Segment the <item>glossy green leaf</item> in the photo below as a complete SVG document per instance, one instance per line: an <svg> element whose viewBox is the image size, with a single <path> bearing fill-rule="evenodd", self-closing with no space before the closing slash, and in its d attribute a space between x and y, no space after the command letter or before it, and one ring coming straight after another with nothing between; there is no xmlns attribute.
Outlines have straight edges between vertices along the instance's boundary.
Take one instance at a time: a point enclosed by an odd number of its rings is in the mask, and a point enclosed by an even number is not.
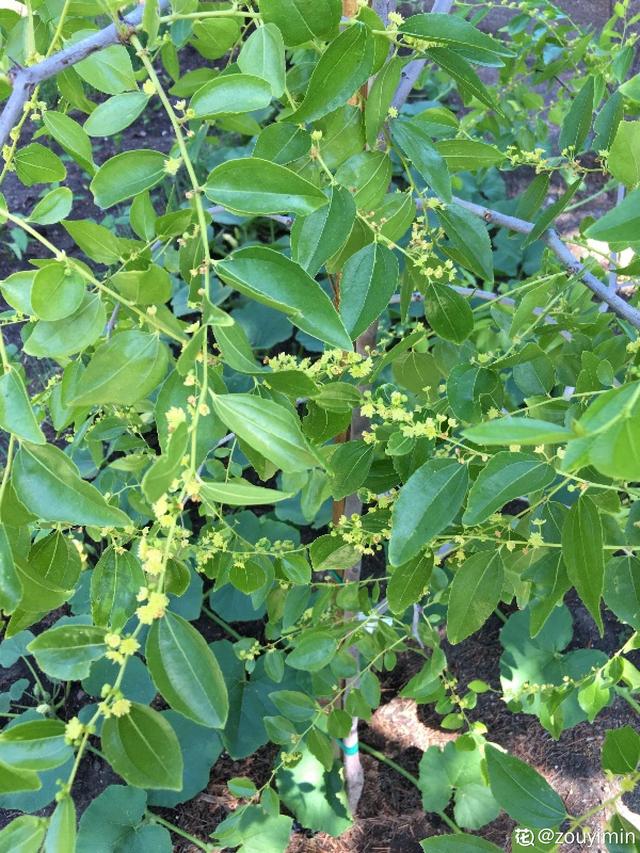
<svg viewBox="0 0 640 853"><path fill-rule="evenodd" d="M374 40L368 28L360 22L355 22L334 39L323 53L311 76L303 102L289 117L290 121L296 123L313 121L326 115L344 104L369 77L373 71L374 53Z"/></svg>
<svg viewBox="0 0 640 853"><path fill-rule="evenodd" d="M167 349L158 336L137 330L130 330L118 333L97 348L85 371L81 375L75 389L75 394L69 402L74 406L114 404L131 404L147 396L160 382L166 374L168 363Z"/></svg>
<svg viewBox="0 0 640 853"><path fill-rule="evenodd" d="M49 191L34 207L29 217L30 222L40 225L49 225L54 224L67 217L72 208L73 196L71 190L66 187L59 187Z"/></svg>
<svg viewBox="0 0 640 853"><path fill-rule="evenodd" d="M145 149L121 152L104 163L98 170L91 182L90 187L96 204L101 208L106 209L155 186L165 178L165 167L166 155L158 151Z"/></svg>
<svg viewBox="0 0 640 853"><path fill-rule="evenodd" d="M553 423L533 418L513 416L509 416L488 421L463 431L464 436L474 443L482 445L503 445L518 444L524 446L535 446L565 442L574 436L571 430Z"/></svg>
<svg viewBox="0 0 640 853"><path fill-rule="evenodd" d="M0 377L0 427L26 441L36 444L44 444L46 440L34 413L22 379L20 375L15 368L12 367Z"/></svg>
<svg viewBox="0 0 640 853"><path fill-rule="evenodd" d="M82 79L101 92L111 95L115 95L127 90L136 89L136 82L129 54L123 45L112 45L92 54L74 65L74 70Z"/></svg>
<svg viewBox="0 0 640 853"><path fill-rule="evenodd" d="M327 204L328 199L319 188L286 167L255 157L227 161L216 167L210 174L205 185L205 191L207 198L235 212L252 215L283 213L292 213L306 215Z"/></svg>
<svg viewBox="0 0 640 853"><path fill-rule="evenodd" d="M435 459L427 462L414 472L402 488L394 506L392 518L392 532L389 548L389 559L393 566L402 566L417 554L452 523L462 506L467 491L468 477L467 467L453 460L440 460Z"/></svg>
<svg viewBox="0 0 640 853"><path fill-rule="evenodd" d="M489 168L500 165L505 159L505 155L496 147L479 141L468 139L447 139L435 142L435 148L444 159L450 172L455 173L461 171L477 171L483 168Z"/></svg>
<svg viewBox="0 0 640 853"><path fill-rule="evenodd" d="M496 57L509 57L513 55L512 51L497 39L479 30L461 17L439 13L424 13L411 16L398 27L401 33L454 49L464 50L465 57L473 56L479 61L491 61Z"/></svg>
<svg viewBox="0 0 640 853"><path fill-rule="evenodd" d="M455 343L462 343L472 332L474 328L474 317L468 300L459 294L446 284L429 284L425 290L424 303L425 316L430 326L440 337Z"/></svg>
<svg viewBox="0 0 640 853"><path fill-rule="evenodd" d="M504 568L500 550L478 552L467 558L463 564L456 569L450 589L447 616L447 637L452 644L457 644L481 628L496 608L500 600L504 576Z"/></svg>
<svg viewBox="0 0 640 853"><path fill-rule="evenodd" d="M330 40L337 35L342 9L340 0L260 0L259 5L260 12L265 22L275 24L281 32L287 46L294 46L318 39L324 41Z"/></svg>
<svg viewBox="0 0 640 853"><path fill-rule="evenodd" d="M17 150L14 160L15 167L18 178L27 187L39 184L65 180L67 172L62 160L54 153L39 143L34 142Z"/></svg>
<svg viewBox="0 0 640 853"><path fill-rule="evenodd" d="M216 394L211 397L214 411L227 427L264 457L286 472L302 471L319 463L302 432L299 421L293 412L273 401L246 394Z"/></svg>
<svg viewBox="0 0 640 853"><path fill-rule="evenodd" d="M54 321L64 319L78 310L83 301L85 293L85 284L83 279L75 269L68 267L64 262L54 262L43 267L36 272L31 291L31 302L34 314L40 319L48 321Z"/></svg>
<svg viewBox="0 0 640 853"><path fill-rule="evenodd" d="M114 633L122 630L138 605L136 596L140 588L145 585L145 577L139 560L129 551L116 549L112 545L102 553L91 575L91 614L96 625L108 628Z"/></svg>
<svg viewBox="0 0 640 853"><path fill-rule="evenodd" d="M485 751L490 785L493 795L510 817L523 825L534 828L547 828L554 827L561 823L566 816L566 811L560 797L536 770L514 756L505 753L488 744Z"/></svg>
<svg viewBox="0 0 640 853"><path fill-rule="evenodd" d="M398 279L398 263L392 251L377 242L362 249L351 257L345 265L340 284L340 315L351 338L355 339L375 321L385 309L396 288Z"/></svg>
<svg viewBox="0 0 640 853"><path fill-rule="evenodd" d="M354 494L363 484L371 468L375 452L373 446L361 440L354 440L339 443L331 457L332 481L332 493L334 498L339 500L350 494Z"/></svg>
<svg viewBox="0 0 640 853"><path fill-rule="evenodd" d="M428 585L433 568L434 561L432 552L426 552L395 568L387 586L387 595L390 609L394 614L401 615L411 605L420 601Z"/></svg>
<svg viewBox="0 0 640 853"><path fill-rule="evenodd" d="M418 121L401 120L393 121L392 130L393 139L407 158L409 163L417 170L424 179L431 190L446 201L451 201L451 183L447 164L433 144L429 135Z"/></svg>
<svg viewBox="0 0 640 853"><path fill-rule="evenodd" d="M555 479L555 471L549 464L531 455L524 453L503 451L496 454L481 471L470 489L467 507L463 516L463 524L468 525L480 524L511 500L532 493L549 485Z"/></svg>
<svg viewBox="0 0 640 853"><path fill-rule="evenodd" d="M68 115L52 110L46 110L43 115L43 123L48 132L62 148L68 154L84 169L92 175L95 170L91 142L85 130L73 119Z"/></svg>
<svg viewBox="0 0 640 853"><path fill-rule="evenodd" d="M285 86L285 51L282 33L275 24L267 23L255 30L244 43L237 60L240 70L247 75L253 75L267 82L274 97L278 98L283 94Z"/></svg>
<svg viewBox="0 0 640 853"><path fill-rule="evenodd" d="M337 649L336 639L327 632L321 631L313 631L303 636L295 642L293 650L286 656L286 664L295 669L311 672L319 671L329 664L333 658Z"/></svg>
<svg viewBox="0 0 640 853"><path fill-rule="evenodd" d="M572 99L570 108L562 124L558 144L560 150L571 149L574 154L581 153L590 128L593 116L595 80L593 76L589 76L576 96Z"/></svg>
<svg viewBox="0 0 640 853"><path fill-rule="evenodd" d="M148 667L157 688L172 708L200 725L215 728L223 728L227 719L228 709L227 690L221 670L211 650L199 632L181 617L168 611L163 618L154 622L149 632L145 652Z"/></svg>
<svg viewBox="0 0 640 853"><path fill-rule="evenodd" d="M104 656L106 650L104 629L87 625L66 625L52 628L39 635L29 644L28 649L34 656L40 668L49 676L62 680L80 680L88 676L92 662Z"/></svg>
<svg viewBox="0 0 640 853"><path fill-rule="evenodd" d="M333 346L345 349L352 349L351 340L330 299L317 283L297 264L273 249L257 246L241 249L231 254L217 265L218 274L227 282L246 295L288 315L294 325L311 335Z"/></svg>
<svg viewBox="0 0 640 853"><path fill-rule="evenodd" d="M78 310L59 321L38 321L25 343L23 348L25 353L40 358L62 358L80 351L93 344L102 334L106 321L106 313L104 305L96 294L86 292Z"/></svg>
<svg viewBox="0 0 640 853"><path fill-rule="evenodd" d="M271 85L264 79L252 73L221 75L206 83L194 94L190 102L190 108L197 118L213 119L225 115L232 115L246 113L268 107L273 95Z"/></svg>
<svg viewBox="0 0 640 853"><path fill-rule="evenodd" d="M292 258L306 270L311 276L315 276L320 269L345 243L355 220L356 209L352 194L345 187L333 186L328 204L305 216L297 216L291 230L291 244Z"/></svg>
<svg viewBox="0 0 640 853"><path fill-rule="evenodd" d="M115 95L100 103L87 119L84 125L85 132L91 137L105 137L113 135L123 130L135 121L141 114L149 101L149 97L144 92L134 91Z"/></svg>
<svg viewBox="0 0 640 853"><path fill-rule="evenodd" d="M587 238L625 246L637 242L638 229L640 228L640 189L635 189L626 196L623 200L588 227L584 233Z"/></svg>
<svg viewBox="0 0 640 853"><path fill-rule="evenodd" d="M608 162L607 160L608 169L614 178L628 187L633 187L640 183L640 121L622 121L618 126L617 131L610 148Z"/></svg>
<svg viewBox="0 0 640 853"><path fill-rule="evenodd" d="M352 156L337 169L335 177L337 182L348 189L352 194L357 208L364 211L368 211L377 207L382 201L387 191L392 174L392 167L390 157L386 152L376 151L362 151Z"/></svg>
<svg viewBox="0 0 640 853"><path fill-rule="evenodd" d="M0 608L7 613L12 613L18 605L22 596L22 585L15 566L10 540L4 525L0 525Z"/></svg>
<svg viewBox="0 0 640 853"><path fill-rule="evenodd" d="M129 784L139 788L180 790L182 786L183 761L178 740L170 724L163 716L153 709L133 702L128 715L118 717L112 716L105 720L102 730L102 750L114 770Z"/></svg>
<svg viewBox="0 0 640 853"><path fill-rule="evenodd" d="M628 724L606 732L602 750L602 768L616 774L626 774L634 772L640 760L640 734Z"/></svg>
<svg viewBox="0 0 640 853"><path fill-rule="evenodd" d="M0 733L0 762L7 764L19 769L41 771L57 767L67 762L72 755L72 751L64 737L65 726L60 720L42 719L18 723Z"/></svg>
<svg viewBox="0 0 640 853"><path fill-rule="evenodd" d="M441 220L447 236L451 242L448 253L478 276L489 281L493 281L493 257L490 239L485 224L471 213L458 205L452 204L444 210L439 210L438 215Z"/></svg>
<svg viewBox="0 0 640 853"><path fill-rule="evenodd" d="M268 505L277 503L290 497L289 493L254 485L243 479L232 478L224 482L209 482L202 483L198 494L205 505L224 504L231 506L247 506Z"/></svg>
<svg viewBox="0 0 640 853"><path fill-rule="evenodd" d="M75 464L58 448L49 444L42 446L24 443L15 456L12 480L15 491L22 502L41 519L81 525L95 525L99 527L125 527L131 522L128 516L119 509L108 504L96 487L82 479Z"/></svg>
<svg viewBox="0 0 640 853"><path fill-rule="evenodd" d="M72 797L68 794L59 800L51 817L44 845L44 853L76 853L76 810Z"/></svg>
<svg viewBox="0 0 640 853"><path fill-rule="evenodd" d="M9 822L0 832L0 848L18 853L39 853L45 834L47 825L46 819L30 815L22 815Z"/></svg>
<svg viewBox="0 0 640 853"><path fill-rule="evenodd" d="M403 60L399 57L393 57L389 62L385 64L376 76L365 103L365 123L367 144L373 148L384 123L388 117L388 111L399 84L403 65Z"/></svg>
<svg viewBox="0 0 640 853"><path fill-rule="evenodd" d="M604 586L603 526L597 506L588 495L582 494L568 512L562 531L562 539L563 553L568 575L582 600L594 619L602 635L603 629L600 602Z"/></svg>

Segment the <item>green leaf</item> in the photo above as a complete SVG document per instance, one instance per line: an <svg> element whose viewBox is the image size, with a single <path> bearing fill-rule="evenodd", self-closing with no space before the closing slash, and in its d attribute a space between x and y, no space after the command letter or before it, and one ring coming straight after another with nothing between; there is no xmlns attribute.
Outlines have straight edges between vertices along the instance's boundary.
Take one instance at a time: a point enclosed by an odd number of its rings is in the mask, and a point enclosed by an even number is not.
<svg viewBox="0 0 640 853"><path fill-rule="evenodd" d="M344 349L352 349L351 340L330 299L317 283L297 264L275 250L261 246L243 248L234 252L218 263L217 270L221 278L247 296L287 314L294 325L311 335L333 346Z"/></svg>
<svg viewBox="0 0 640 853"><path fill-rule="evenodd" d="M588 227L584 233L587 238L616 244L621 247L630 245L637 242L640 225L640 189L636 189L631 192L618 204Z"/></svg>
<svg viewBox="0 0 640 853"><path fill-rule="evenodd" d="M270 86L272 95L277 98L281 97L285 88L285 53L282 33L275 24L266 23L254 31L244 43L237 59L239 69L247 75L253 75L267 82Z"/></svg>
<svg viewBox="0 0 640 853"><path fill-rule="evenodd" d="M106 321L106 314L104 305L97 294L86 292L83 301L75 312L62 320L52 321L39 320L22 348L25 353L40 358L63 358L86 348L94 343L102 334Z"/></svg>
<svg viewBox="0 0 640 853"><path fill-rule="evenodd" d="M419 552L452 523L462 506L467 491L468 479L467 467L454 460L434 459L427 462L415 471L402 488L394 505L392 519L392 532L389 547L389 559L392 565L399 566L407 562Z"/></svg>
<svg viewBox="0 0 640 853"><path fill-rule="evenodd" d="M374 40L367 26L359 22L355 22L348 27L331 42L320 58L311 76L303 102L287 119L294 123L309 122L321 118L344 104L354 93L357 89L367 81L373 70L374 54Z"/></svg>
<svg viewBox="0 0 640 853"><path fill-rule="evenodd" d="M29 644L28 649L35 657L39 667L49 676L62 680L80 680L88 676L92 662L104 656L106 650L104 629L87 625L66 625L52 628L39 635Z"/></svg>
<svg viewBox="0 0 640 853"><path fill-rule="evenodd" d="M503 445L518 444L524 446L535 446L565 442L576 435L570 430L554 423L527 417L508 416L503 418L494 419L464 430L463 435L472 442L482 445Z"/></svg>
<svg viewBox="0 0 640 853"><path fill-rule="evenodd" d="M457 834L434 836L419 842L425 853L495 853L500 850L496 845L480 837L471 835L464 833L455 833Z"/></svg>
<svg viewBox="0 0 640 853"><path fill-rule="evenodd" d="M555 470L547 463L529 454L503 451L496 454L481 471L470 489L467 507L463 516L463 525L479 525L511 500L544 488L555 479Z"/></svg>
<svg viewBox="0 0 640 853"><path fill-rule="evenodd" d="M429 135L417 120L408 120L400 119L393 122L392 127L392 133L395 144L401 149L408 159L410 164L415 167L431 189L440 197L446 201L450 202L452 197L450 176L446 163L433 144Z"/></svg>
<svg viewBox="0 0 640 853"><path fill-rule="evenodd" d="M52 445L38 445L23 443L15 458L12 481L17 496L29 509L41 519L80 525L94 525L100 527L124 527L130 524L128 516L119 509L108 504L96 488L82 479L75 464L59 449Z"/></svg>
<svg viewBox="0 0 640 853"><path fill-rule="evenodd" d="M402 615L409 606L420 601L429 582L433 568L434 561L432 552L426 552L395 568L387 586L387 597L391 611L395 614Z"/></svg>
<svg viewBox="0 0 640 853"><path fill-rule="evenodd" d="M46 110L43 114L43 124L49 133L63 149L69 155L86 171L93 175L95 171L95 165L93 161L93 153L90 139L84 129L74 120L67 115L53 110Z"/></svg>
<svg viewBox="0 0 640 853"><path fill-rule="evenodd" d="M475 61L493 64L496 57L513 57L513 52L497 39L479 30L461 17L439 13L424 13L411 16L398 28L401 33L454 49L462 50L467 58L473 57Z"/></svg>
<svg viewBox="0 0 640 853"><path fill-rule="evenodd" d="M621 121L624 115L624 97L620 91L615 91L607 100L595 119L594 124L594 129L596 132L592 147L594 151L610 150L618 128Z"/></svg>
<svg viewBox="0 0 640 853"><path fill-rule="evenodd" d="M563 802L559 796L536 770L513 756L502 752L491 745L487 745L485 752L490 785L494 797L511 818L526 826L534 828L544 828L555 827L565 819L566 813Z"/></svg>
<svg viewBox="0 0 640 853"><path fill-rule="evenodd" d="M448 48L440 47L435 47L426 50L427 56L443 69L457 83L463 94L467 93L474 97L484 105L501 113L500 109L492 95L486 88L477 74L465 59L459 54Z"/></svg>
<svg viewBox="0 0 640 853"><path fill-rule="evenodd" d="M301 760L293 767L281 766L277 772L276 781L282 801L304 827L316 832L324 832L337 838L353 824L342 780L337 765L328 773L322 765L307 749L303 747Z"/></svg>
<svg viewBox="0 0 640 853"><path fill-rule="evenodd" d="M118 333L97 348L86 369L81 375L68 404L74 406L86 406L112 404L132 404L146 397L162 380L166 374L168 363L167 349L158 336L137 330L129 330Z"/></svg>
<svg viewBox="0 0 640 853"><path fill-rule="evenodd" d="M59 157L53 152L38 143L32 143L24 147L18 149L14 158L14 162L18 178L27 187L42 183L50 183L64 180L67 173L65 166Z"/></svg>
<svg viewBox="0 0 640 853"><path fill-rule="evenodd" d="M145 576L139 561L132 553L110 546L102 554L91 575L91 614L96 625L107 628L114 632L121 631L137 607L136 595L141 587L145 585Z"/></svg>
<svg viewBox="0 0 640 853"><path fill-rule="evenodd" d="M0 848L13 853L39 853L46 832L47 822L45 818L28 815L23 815L16 818L6 825L0 832Z"/></svg>
<svg viewBox="0 0 640 853"><path fill-rule="evenodd" d="M225 115L236 115L263 109L269 106L272 96L272 89L269 83L261 77L248 74L239 74L221 75L206 83L196 91L190 102L190 107L196 118L205 118L209 120Z"/></svg>
<svg viewBox="0 0 640 853"><path fill-rule="evenodd" d="M115 853L120 850L129 853L143 853L152 849L156 853L171 853L172 849L171 837L165 828L144 822L148 795L144 791L124 785L111 785L91 802L81 816L77 842L77 853Z"/></svg>
<svg viewBox="0 0 640 853"><path fill-rule="evenodd" d="M125 47L121 45L111 45L74 64L74 71L86 82L99 91L111 95L116 95L126 90L136 89L136 81L129 55Z"/></svg>
<svg viewBox="0 0 640 853"><path fill-rule="evenodd" d="M474 328L474 317L468 300L459 294L447 285L429 283L425 291L424 300L424 309L426 318L430 326L440 337L455 343L461 343L470 335Z"/></svg>
<svg viewBox="0 0 640 853"><path fill-rule="evenodd" d="M91 259L103 264L111 265L120 261L122 253L121 242L109 229L90 220L67 220L62 222L64 228L84 253Z"/></svg>
<svg viewBox="0 0 640 853"><path fill-rule="evenodd" d="M178 790L182 789L183 761L178 740L170 724L163 716L153 709L134 702L128 714L121 717L112 716L105 720L102 731L102 750L112 767L127 783L140 788Z"/></svg>
<svg viewBox="0 0 640 853"><path fill-rule="evenodd" d="M115 95L100 103L87 119L84 125L85 132L91 137L105 137L113 135L123 130L135 121L144 110L150 98L143 92L135 91Z"/></svg>
<svg viewBox="0 0 640 853"><path fill-rule="evenodd" d="M291 246L292 258L312 276L315 276L322 266L342 248L348 238L356 217L356 208L352 194L345 188L337 185L332 188L329 203L306 216L297 216L291 229Z"/></svg>
<svg viewBox="0 0 640 853"><path fill-rule="evenodd" d="M505 155L494 146L474 140L466 139L448 139L436 142L435 147L438 152L445 160L450 172L454 173L462 171L469 171L473 172L483 168L489 168L500 165L505 159Z"/></svg>
<svg viewBox="0 0 640 853"><path fill-rule="evenodd" d="M0 525L0 608L7 613L12 613L19 604L22 594L22 585L15 566L11 545L5 525Z"/></svg>
<svg viewBox="0 0 640 853"><path fill-rule="evenodd" d="M287 165L308 154L311 146L311 137L307 130L297 125L283 121L276 124L270 124L263 128L258 135L253 152L254 157L274 162L281 165Z"/></svg>
<svg viewBox="0 0 640 853"><path fill-rule="evenodd" d="M264 457L286 472L305 471L319 462L303 434L298 419L292 411L272 401L247 394L211 394L213 410L228 428Z"/></svg>
<svg viewBox="0 0 640 853"><path fill-rule="evenodd" d="M320 189L288 168L257 157L249 157L227 161L217 166L210 174L205 185L205 195L212 201L240 214L254 215L284 213L292 213L306 215L327 204L328 199Z"/></svg>
<svg viewBox="0 0 640 853"><path fill-rule="evenodd" d="M562 548L568 575L580 597L596 622L601 635L603 631L603 624L600 609L600 600L602 596L604 585L603 525L596 504L586 494L582 493L567 515L562 530Z"/></svg>
<svg viewBox="0 0 640 853"><path fill-rule="evenodd" d="M560 133L558 145L560 150L571 149L575 155L581 152L590 129L593 116L595 80L593 76L589 76L576 96L572 98L571 106L563 122Z"/></svg>
<svg viewBox="0 0 640 853"><path fill-rule="evenodd" d="M202 483L198 494L206 508L215 504L223 504L231 506L253 506L274 504L292 497L290 493L254 485L240 478L232 478L224 482L213 482L209 481Z"/></svg>
<svg viewBox="0 0 640 853"><path fill-rule="evenodd" d="M91 181L90 188L97 206L105 209L152 188L162 181L166 174L164 169L166 155L158 151L147 149L139 149L120 153L108 160L100 167Z"/></svg>
<svg viewBox="0 0 640 853"><path fill-rule="evenodd" d="M378 206L382 201L387 191L392 174L392 167L390 157L386 152L376 151L362 151L353 155L337 169L335 177L337 182L352 192L357 209L368 211Z"/></svg>
<svg viewBox="0 0 640 853"><path fill-rule="evenodd" d="M640 559L634 556L626 555L627 556L612 557L605 566L604 585L604 599L607 606L621 621L630 625L636 630L640 630Z"/></svg>
<svg viewBox="0 0 640 853"><path fill-rule="evenodd" d="M625 725L613 730L608 730L605 735L605 739L602 748L602 768L616 774L622 775L634 772L640 761L640 736L636 730L629 725Z"/></svg>
<svg viewBox="0 0 640 853"><path fill-rule="evenodd" d="M388 111L399 84L403 65L403 60L399 57L394 57L385 64L376 76L365 103L365 123L367 143L371 148L375 147L377 138L388 116Z"/></svg>
<svg viewBox="0 0 640 853"><path fill-rule="evenodd" d="M398 279L398 262L393 252L377 241L363 248L350 257L344 267L340 283L340 316L351 339L355 339L367 329L385 310L396 288Z"/></svg>
<svg viewBox="0 0 640 853"><path fill-rule="evenodd" d="M39 318L46 321L54 321L64 319L77 311L83 302L85 294L85 287L84 280L77 271L69 267L63 262L54 262L44 266L36 272L31 291L31 302L34 314Z"/></svg>
<svg viewBox="0 0 640 853"><path fill-rule="evenodd" d="M17 435L22 440L36 444L45 444L46 440L35 416L28 395L21 377L15 368L11 367L0 378L0 427L7 432Z"/></svg>
<svg viewBox="0 0 640 853"><path fill-rule="evenodd" d="M332 481L332 495L337 501L350 494L354 494L365 481L369 473L372 464L375 451L374 445L366 444L362 439L338 443L331 457L331 467L333 472Z"/></svg>
<svg viewBox="0 0 640 853"><path fill-rule="evenodd" d="M223 728L227 719L228 709L227 690L221 670L211 650L199 632L180 616L168 610L163 618L154 622L149 632L145 652L148 667L156 687L172 708L198 724L212 728Z"/></svg>
<svg viewBox="0 0 640 853"><path fill-rule="evenodd" d="M636 186L640 181L640 121L622 121L619 125L609 152L607 163L608 170L614 178L629 187Z"/></svg>
<svg viewBox="0 0 640 853"><path fill-rule="evenodd" d="M568 186L567 190L554 202L543 210L536 218L534 222L534 227L525 239L523 246L527 246L534 242L543 235L570 202L582 182L582 178L579 178Z"/></svg>
<svg viewBox="0 0 640 853"><path fill-rule="evenodd" d="M504 576L504 568L500 550L478 552L467 559L456 571L450 588L447 618L447 637L452 644L457 644L481 628L498 605L501 595Z"/></svg>
<svg viewBox="0 0 640 853"><path fill-rule="evenodd" d="M55 809L50 819L44 846L44 853L76 853L76 810L72 797L68 794L58 801Z"/></svg>
<svg viewBox="0 0 640 853"><path fill-rule="evenodd" d="M59 187L49 191L34 207L29 218L31 222L41 225L48 225L55 224L66 218L71 210L72 206L73 196L71 190L66 187Z"/></svg>
<svg viewBox="0 0 640 853"><path fill-rule="evenodd" d="M439 210L438 214L447 236L451 242L451 248L446 247L449 254L478 276L488 281L493 281L493 256L490 238L485 224L471 213L453 203L444 210Z"/></svg>
<svg viewBox="0 0 640 853"><path fill-rule="evenodd" d="M259 7L262 18L267 23L275 24L281 32L287 46L295 46L314 40L327 41L337 37L342 9L340 0L260 0Z"/></svg>
<svg viewBox="0 0 640 853"><path fill-rule="evenodd" d="M312 631L304 634L300 639L295 641L293 650L286 656L286 664L295 669L310 672L317 672L329 664L335 655L337 648L337 640L326 631Z"/></svg>
<svg viewBox="0 0 640 853"><path fill-rule="evenodd" d="M64 737L65 727L61 720L43 719L19 723L0 732L0 762L10 765L18 769L40 771L58 767L66 763L73 754Z"/></svg>

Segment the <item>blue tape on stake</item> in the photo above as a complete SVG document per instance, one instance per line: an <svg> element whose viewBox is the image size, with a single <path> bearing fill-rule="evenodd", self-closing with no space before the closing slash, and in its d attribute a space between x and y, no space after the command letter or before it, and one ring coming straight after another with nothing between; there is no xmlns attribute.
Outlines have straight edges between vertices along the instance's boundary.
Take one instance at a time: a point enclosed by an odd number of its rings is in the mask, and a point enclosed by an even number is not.
<svg viewBox="0 0 640 853"><path fill-rule="evenodd" d="M346 745L342 739L339 742L340 747L345 755L355 755L359 753L359 745L357 744L350 746Z"/></svg>

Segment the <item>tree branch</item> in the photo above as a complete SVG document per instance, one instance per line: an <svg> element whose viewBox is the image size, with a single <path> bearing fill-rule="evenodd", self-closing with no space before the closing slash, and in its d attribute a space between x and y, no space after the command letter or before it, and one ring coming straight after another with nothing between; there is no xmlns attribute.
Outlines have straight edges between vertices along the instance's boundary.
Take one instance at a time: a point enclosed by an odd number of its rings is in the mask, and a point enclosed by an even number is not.
<svg viewBox="0 0 640 853"><path fill-rule="evenodd" d="M562 240L554 228L548 228L541 237L565 267L569 273L579 279L604 303L619 317L627 321L636 328L640 329L640 311L628 303L615 292L611 290L582 264ZM454 196L453 202L487 222L524 234L528 234L534 229L534 223L513 217Z"/></svg>
<svg viewBox="0 0 640 853"><path fill-rule="evenodd" d="M13 85L11 94L4 107L0 116L0 147L6 143L10 133L21 117L24 106L36 85L49 78L63 71L92 54L123 40L123 30L130 34L137 30L141 24L144 6L140 6L122 19L123 28L112 24L82 40L66 47L38 63L18 70L11 74ZM160 11L169 5L169 0L158 0Z"/></svg>

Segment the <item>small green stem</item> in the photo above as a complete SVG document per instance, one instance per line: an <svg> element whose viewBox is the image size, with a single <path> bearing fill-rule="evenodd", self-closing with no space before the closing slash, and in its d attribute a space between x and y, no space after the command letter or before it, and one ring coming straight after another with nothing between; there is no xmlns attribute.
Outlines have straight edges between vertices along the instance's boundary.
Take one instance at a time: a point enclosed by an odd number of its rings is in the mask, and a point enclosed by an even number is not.
<svg viewBox="0 0 640 853"><path fill-rule="evenodd" d="M401 766L376 749L372 747L360 740L359 745L361 749L400 774L417 788L421 789L419 779L410 773ZM454 821L441 811L434 812L446 823L453 832L460 833L461 831Z"/></svg>
<svg viewBox="0 0 640 853"><path fill-rule="evenodd" d="M160 825L166 828L170 831L186 839L199 848L207 853L211 853L215 849L214 845L206 843L172 823L166 820L160 816L148 810L146 814L151 821Z"/></svg>
<svg viewBox="0 0 640 853"><path fill-rule="evenodd" d="M203 604L203 611L216 623L226 631L229 635L233 637L238 641L244 639L240 633L233 628L224 620Z"/></svg>

